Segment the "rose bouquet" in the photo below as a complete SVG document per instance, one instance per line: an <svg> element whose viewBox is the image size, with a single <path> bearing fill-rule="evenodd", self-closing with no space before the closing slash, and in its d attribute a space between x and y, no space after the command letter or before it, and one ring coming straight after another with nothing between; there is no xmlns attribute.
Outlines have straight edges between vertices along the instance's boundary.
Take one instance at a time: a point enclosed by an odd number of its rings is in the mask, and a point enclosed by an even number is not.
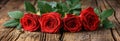
<svg viewBox="0 0 120 41"><path fill-rule="evenodd" d="M42 31L40 32L55 33L60 32L61 29L65 30L63 31L74 32L78 32L84 29L84 30L89 31L93 31L97 30L100 26L106 28L111 28L113 27L113 23L107 19L109 18L108 17L112 15L113 13L113 9L108 9L101 12L100 9L96 8L95 9L91 7L89 7L85 9L81 10L81 7L80 0L75 0L77 1L71 0L67 0L64 2L61 1L57 2L53 2L55 1L50 2L44 1L38 1L37 4L37 8L38 6L37 10L29 1L25 1L24 3L26 12L16 11L8 12L8 16L9 15L11 19L4 23L3 25L7 27L15 27L20 30L20 29L24 29L23 30L32 32L38 30Z"/></svg>

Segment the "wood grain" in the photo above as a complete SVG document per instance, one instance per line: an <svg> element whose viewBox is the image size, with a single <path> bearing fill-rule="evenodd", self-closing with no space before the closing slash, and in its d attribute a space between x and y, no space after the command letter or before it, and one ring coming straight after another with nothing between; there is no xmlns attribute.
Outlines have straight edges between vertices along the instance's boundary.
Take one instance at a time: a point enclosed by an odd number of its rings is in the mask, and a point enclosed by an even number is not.
<svg viewBox="0 0 120 41"><path fill-rule="evenodd" d="M3 26L1 25L7 20L9 20L9 18L7 14L9 11L19 10L17 9L21 10L25 9L23 8L24 4L23 5L24 0L10 0L7 4L6 2L6 6L5 4L3 8L1 8L0 13L1 11L0 15L1 13L0 18L0 25L1 33L0 31L1 36L0 34L0 40L3 41L7 41L11 39L12 40L16 40L17 38L18 36L19 38L20 33L17 33L15 28L6 28Z"/></svg>
<svg viewBox="0 0 120 41"><path fill-rule="evenodd" d="M0 40L6 40L8 38L6 38L9 34L10 32L11 34L11 30L12 32L14 28L6 28L2 25L5 21L9 19L8 14L7 16L7 12L14 10L19 7L19 5L23 4L20 2L22 1L17 1L17 2L16 4L16 0L10 0L2 9L1 7L0 13L1 11L0 15L1 13L0 18L0 27L1 31L0 29L1 33L0 31L1 37L0 35ZM10 6L13 5L15 6ZM16 8L15 9L15 7L16 7Z"/></svg>
<svg viewBox="0 0 120 41"><path fill-rule="evenodd" d="M120 25L119 16L117 15L120 15L118 10L120 9L119 7L120 5L119 6L119 1L113 0L108 0L110 1L106 0L106 4L107 2L109 6L115 10L114 15L109 18L110 20L114 22L115 26L114 27L112 30L113 36L116 41L120 41Z"/></svg>
<svg viewBox="0 0 120 41"><path fill-rule="evenodd" d="M3 23L10 19L7 14L9 11L20 10L24 12L25 12L24 7L24 0L0 0L0 15L1 13L0 18L0 41L120 41L120 1L118 0L81 0L82 6L81 5L82 9L82 10L88 7L91 7L96 8L96 7L100 8L101 11L108 9L112 9L111 8L115 10L113 11L115 11L113 15L109 17L109 20L113 22L115 24L114 28L110 29L103 29L103 27L100 27L98 30L94 31L82 31L74 33L66 32L54 34L44 33L39 31L33 32L24 31L20 31L14 28L7 28L1 25L3 24ZM30 1L37 9L37 0L30 0ZM57 0L46 0L49 1L59 1Z"/></svg>
<svg viewBox="0 0 120 41"><path fill-rule="evenodd" d="M0 0L0 10L3 6L4 8L4 5L10 0Z"/></svg>

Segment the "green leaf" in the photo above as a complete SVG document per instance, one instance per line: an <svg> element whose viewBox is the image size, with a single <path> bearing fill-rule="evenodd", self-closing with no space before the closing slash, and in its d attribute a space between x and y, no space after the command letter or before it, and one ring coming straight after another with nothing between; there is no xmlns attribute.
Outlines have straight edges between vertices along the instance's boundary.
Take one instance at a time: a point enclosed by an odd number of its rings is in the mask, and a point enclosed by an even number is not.
<svg viewBox="0 0 120 41"><path fill-rule="evenodd" d="M79 0L70 0L72 4L79 4L77 3L81 1Z"/></svg>
<svg viewBox="0 0 120 41"><path fill-rule="evenodd" d="M76 4L76 5L71 8L73 9L80 9L81 8L81 4Z"/></svg>
<svg viewBox="0 0 120 41"><path fill-rule="evenodd" d="M35 8L29 1L25 1L24 3L25 7L25 9L27 12L31 12L36 13L36 9Z"/></svg>
<svg viewBox="0 0 120 41"><path fill-rule="evenodd" d="M19 23L16 28L16 29L20 30L22 26L21 25L20 23Z"/></svg>
<svg viewBox="0 0 120 41"><path fill-rule="evenodd" d="M45 13L53 11L52 8L52 6L48 4L44 1L45 2L39 1L38 2L38 7L42 15L42 13Z"/></svg>
<svg viewBox="0 0 120 41"><path fill-rule="evenodd" d="M19 11L11 11L13 12L8 12L9 17L17 19L19 19L23 17L23 12Z"/></svg>
<svg viewBox="0 0 120 41"><path fill-rule="evenodd" d="M14 20L16 19L12 19L8 21L3 24L3 26L9 27L13 27L19 24L19 20L18 19Z"/></svg>
<svg viewBox="0 0 120 41"><path fill-rule="evenodd" d="M51 2L49 2L47 3L53 7L51 8L55 8L57 6L57 2L53 2L55 1Z"/></svg>
<svg viewBox="0 0 120 41"><path fill-rule="evenodd" d="M80 0L75 0L77 1L73 0L66 0L66 4L68 5L66 5L68 9L67 12L68 13L73 14L74 12L75 15L79 15L78 12L79 11L80 12L81 11L81 7Z"/></svg>
<svg viewBox="0 0 120 41"><path fill-rule="evenodd" d="M66 3L61 3L62 8L63 12L67 12L69 10L65 4Z"/></svg>
<svg viewBox="0 0 120 41"><path fill-rule="evenodd" d="M78 5L78 4L80 4L80 0L66 0L66 3L69 8L77 7L81 5ZM76 4L77 4L77 5Z"/></svg>
<svg viewBox="0 0 120 41"><path fill-rule="evenodd" d="M99 17L101 13L100 14L100 9L96 8L94 8L94 11Z"/></svg>
<svg viewBox="0 0 120 41"><path fill-rule="evenodd" d="M65 12L66 14L69 10L69 9L66 5L65 3L59 2L58 4L57 2L57 7L54 9L58 10L55 12L59 12L62 16L63 18L65 16Z"/></svg>
<svg viewBox="0 0 120 41"><path fill-rule="evenodd" d="M73 14L78 15L80 14L80 11L78 11L74 10L73 13Z"/></svg>
<svg viewBox="0 0 120 41"><path fill-rule="evenodd" d="M71 1L67 0L66 3L69 9L70 7L71 9L72 5Z"/></svg>
<svg viewBox="0 0 120 41"><path fill-rule="evenodd" d="M75 5L80 4L80 0L76 0L76 1L73 0L72 2L72 6L77 6Z"/></svg>
<svg viewBox="0 0 120 41"><path fill-rule="evenodd" d="M103 27L106 28L112 28L114 25L112 22L107 19L106 19L102 21Z"/></svg>
<svg viewBox="0 0 120 41"><path fill-rule="evenodd" d="M113 14L114 10L112 9L108 9L106 10L101 13L101 17L103 18L107 18Z"/></svg>

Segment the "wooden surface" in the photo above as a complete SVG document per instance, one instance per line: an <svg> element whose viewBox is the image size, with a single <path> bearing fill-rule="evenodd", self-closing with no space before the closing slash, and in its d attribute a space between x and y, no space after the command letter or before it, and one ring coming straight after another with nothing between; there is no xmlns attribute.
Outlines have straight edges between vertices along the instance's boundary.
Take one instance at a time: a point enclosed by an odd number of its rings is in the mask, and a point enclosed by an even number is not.
<svg viewBox="0 0 120 41"><path fill-rule="evenodd" d="M26 32L28 31L21 32L17 30L14 28L6 28L3 26L2 25L3 23L10 19L7 14L7 12L17 10L25 11L24 8L24 3L23 5L24 0L0 0L0 41L120 41L120 0L83 0L81 1L82 5L82 9L84 9L90 6L94 8L97 7L98 7L102 10L101 11L108 9L113 8L115 12L114 13L110 18L109 16L109 20L113 22L115 25L115 27L111 29L102 29L102 27L100 28L96 31L88 32L90 31L83 31L75 33L66 32L57 34L53 34L38 32ZM35 7L36 5L36 1L38 0L30 0L32 4L34 4Z"/></svg>

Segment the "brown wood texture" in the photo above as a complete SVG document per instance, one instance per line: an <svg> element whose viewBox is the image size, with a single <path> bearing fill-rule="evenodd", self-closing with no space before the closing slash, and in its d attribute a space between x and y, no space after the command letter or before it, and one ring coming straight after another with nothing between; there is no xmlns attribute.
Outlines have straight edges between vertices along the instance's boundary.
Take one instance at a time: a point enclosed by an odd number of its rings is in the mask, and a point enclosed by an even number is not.
<svg viewBox="0 0 120 41"><path fill-rule="evenodd" d="M7 28L2 25L3 23L10 19L7 14L9 11L19 10L24 11L25 11L24 8L24 0L0 0L0 41L120 41L120 1L118 0L81 0L82 6L81 5L82 9L84 9L88 7L92 7L94 8L99 7L101 11L112 8L113 10L114 8L114 13L113 15L109 17L109 20L113 22L115 25L115 27L111 29L104 29L101 27L96 31L83 31L74 33L66 32L61 33L53 34L38 32L28 32L26 31L22 32L14 28ZM35 5L34 6L38 5L36 4L37 0L30 0L31 3ZM47 0L49 1L51 0ZM54 0L56 1L58 0Z"/></svg>

